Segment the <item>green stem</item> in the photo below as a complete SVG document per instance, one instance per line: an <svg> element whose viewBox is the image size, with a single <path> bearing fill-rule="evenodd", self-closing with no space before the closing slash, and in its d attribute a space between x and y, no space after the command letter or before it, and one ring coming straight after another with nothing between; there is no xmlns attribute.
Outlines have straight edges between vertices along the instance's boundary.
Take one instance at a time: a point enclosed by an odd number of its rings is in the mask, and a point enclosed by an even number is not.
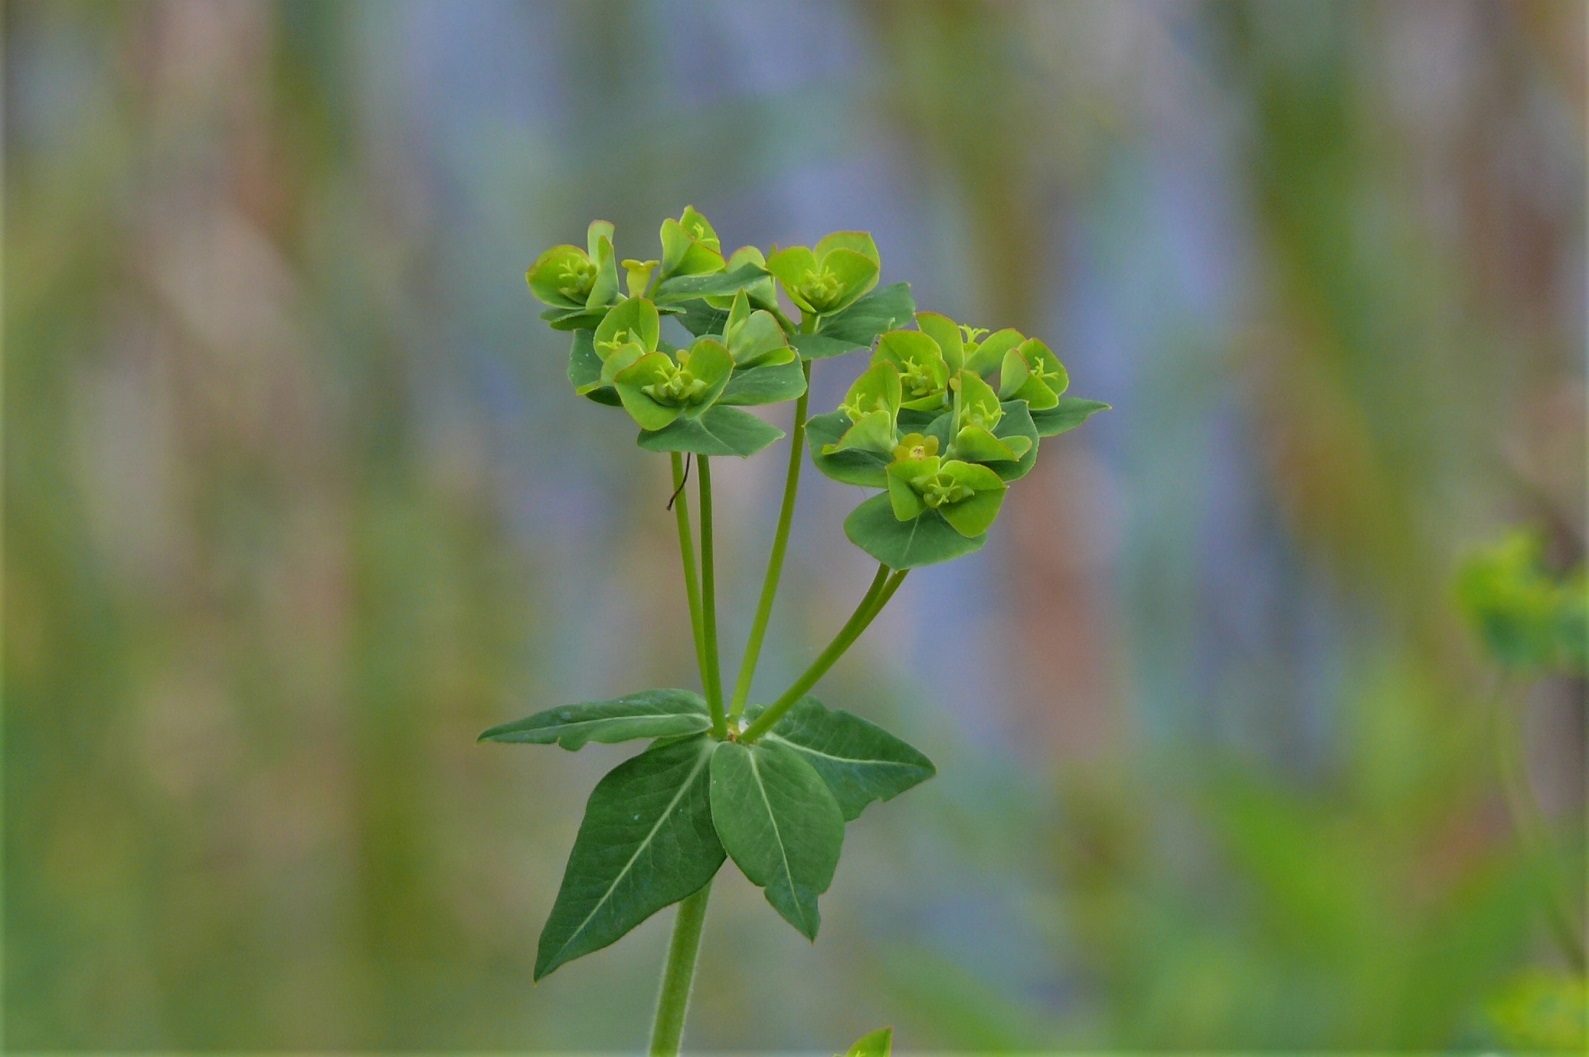
<svg viewBox="0 0 1589 1057"><path fill-rule="evenodd" d="M698 580L688 507L688 498L684 490L684 471L682 454L675 452L671 456L674 497L673 501L692 632L703 689L708 685L708 666L703 646L700 585Z"/></svg>
<svg viewBox="0 0 1589 1057"><path fill-rule="evenodd" d="M760 597L734 689L728 715L730 720L737 720L742 713L748 697L776 595L787 548L804 456L804 443L811 371L810 361L805 361L803 368L807 388L797 400L791 434L791 447L785 487L777 525Z"/></svg>
<svg viewBox="0 0 1589 1057"><path fill-rule="evenodd" d="M720 740L726 736L727 730L722 691L718 646L715 597L715 574L710 464L707 455L697 455L700 517L702 635L700 641L704 658L703 681L711 717L713 735Z"/></svg>
<svg viewBox="0 0 1589 1057"><path fill-rule="evenodd" d="M1504 677L1497 680L1492 697L1492 713L1498 770L1511 822L1524 854L1538 870L1546 912L1562 952L1576 973L1583 974L1588 961L1583 933L1575 924L1569 908L1571 900L1564 895L1551 851L1551 841L1545 819L1529 783L1522 734L1523 712L1514 715L1507 707L1506 683Z"/></svg>
<svg viewBox="0 0 1589 1057"><path fill-rule="evenodd" d="M679 903L674 928L664 969L649 1048L650 1057L675 1057L680 1051L683 1031L711 888L711 882Z"/></svg>
<svg viewBox="0 0 1589 1057"><path fill-rule="evenodd" d="M893 571L881 563L877 573L863 598L849 619L832 641L782 696L745 729L739 740L745 743L753 742L778 722L803 694L813 687L859 637L887 603L905 577L908 570Z"/></svg>

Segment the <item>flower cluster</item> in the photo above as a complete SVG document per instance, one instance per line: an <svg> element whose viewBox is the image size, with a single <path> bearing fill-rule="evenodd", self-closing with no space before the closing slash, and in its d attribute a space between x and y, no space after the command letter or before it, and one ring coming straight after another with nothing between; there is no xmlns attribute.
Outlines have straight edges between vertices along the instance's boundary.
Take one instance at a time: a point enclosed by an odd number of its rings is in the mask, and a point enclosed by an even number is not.
<svg viewBox="0 0 1589 1057"><path fill-rule="evenodd" d="M688 207L679 218L663 221L660 259L618 261L610 222L591 223L585 249L563 244L545 252L528 272L530 290L550 307L542 314L552 327L574 332L568 374L577 393L625 410L641 430L639 444L647 450L749 456L784 434L740 407L796 400L806 392L811 360L866 349L872 362L852 386L839 410L804 421L817 467L835 480L885 490L859 507L845 523L851 541L896 570L945 560L979 548L1001 507L1008 483L1027 474L1035 462L1040 439L1072 429L1106 404L1067 397L1067 370L1045 343L1007 328L991 334L915 308L907 283L878 289L881 261L873 238L865 232L832 232L811 247L741 248L725 257L716 231L702 214ZM662 324L670 317L678 323L684 344L667 341ZM798 326L782 309L779 290L801 317Z"/></svg>

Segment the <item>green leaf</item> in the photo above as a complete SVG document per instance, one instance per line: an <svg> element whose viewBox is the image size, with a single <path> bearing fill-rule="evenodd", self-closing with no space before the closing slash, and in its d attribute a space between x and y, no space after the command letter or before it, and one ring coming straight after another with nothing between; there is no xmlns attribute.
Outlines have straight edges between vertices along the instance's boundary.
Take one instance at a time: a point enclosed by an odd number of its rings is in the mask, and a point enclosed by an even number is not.
<svg viewBox="0 0 1589 1057"><path fill-rule="evenodd" d="M556 308L548 309L540 313L541 318L547 321L551 329L566 331L582 329L592 329L600 325L608 312L608 308L604 306L596 308Z"/></svg>
<svg viewBox="0 0 1589 1057"><path fill-rule="evenodd" d="M886 486L886 467L892 460L892 454L855 449L841 449L825 455L823 450L829 445L836 445L852 425L848 415L841 410L809 419L806 428L813 462L823 474L842 483L881 488Z"/></svg>
<svg viewBox="0 0 1589 1057"><path fill-rule="evenodd" d="M789 342L804 360L812 360L842 355L855 351L869 348L869 342L859 342L833 337L826 333L812 334L797 334L789 336Z"/></svg>
<svg viewBox="0 0 1589 1057"><path fill-rule="evenodd" d="M659 303L671 303L712 296L731 295L740 290L751 287L769 275L766 269L753 263L746 263L733 271L706 275L681 275L661 281L654 290L655 300Z"/></svg>
<svg viewBox="0 0 1589 1057"><path fill-rule="evenodd" d="M846 821L856 819L870 802L888 800L936 775L935 767L925 755L887 731L844 710L829 710L812 696L802 697L760 740L784 745L801 755L823 779L836 800ZM747 709L747 717L754 720L763 710L763 705Z"/></svg>
<svg viewBox="0 0 1589 1057"><path fill-rule="evenodd" d="M643 390L663 384L677 370L673 360L663 352L652 352L642 356L616 374L615 387L624 407L643 430L654 431L663 430L678 419L683 409L677 404L661 402Z"/></svg>
<svg viewBox="0 0 1589 1057"><path fill-rule="evenodd" d="M856 545L879 561L895 569L906 569L944 562L979 550L986 542L986 534L964 537L932 510L910 521L902 522L895 517L889 497L885 494L872 497L855 509L846 519L844 525L847 537Z"/></svg>
<svg viewBox="0 0 1589 1057"><path fill-rule="evenodd" d="M844 1057L890 1057L892 1044L892 1027L885 1027L861 1037L849 1050Z"/></svg>
<svg viewBox="0 0 1589 1057"><path fill-rule="evenodd" d="M555 743L568 750L577 750L588 742L608 743L700 733L710 728L710 720L705 700L698 694L683 689L652 689L610 700L579 703L541 711L526 718L492 727L481 734L478 740L514 743L547 744Z"/></svg>
<svg viewBox="0 0 1589 1057"><path fill-rule="evenodd" d="M685 301L680 305L668 306L669 310L677 313L676 317L682 326L693 335L697 337L723 333L728 315L728 311L715 309L702 300Z"/></svg>
<svg viewBox="0 0 1589 1057"><path fill-rule="evenodd" d="M966 352L965 368L979 375L985 375L991 371L999 369L1007 352L1019 345L1025 340L1024 336L1012 328L1006 328L998 331L976 344L975 348Z"/></svg>
<svg viewBox="0 0 1589 1057"><path fill-rule="evenodd" d="M952 371L958 371L963 367L965 360L963 336L959 327L952 319L940 313L918 312L915 317L919 330L929 336L939 346L944 360Z"/></svg>
<svg viewBox="0 0 1589 1057"><path fill-rule="evenodd" d="M598 356L605 361L618 346L630 341L638 342L645 353L657 350L660 334L660 321L658 311L652 302L642 297L627 298L608 311L595 332L593 340Z"/></svg>
<svg viewBox="0 0 1589 1057"><path fill-rule="evenodd" d="M593 340L593 332L589 330L576 330L570 348L567 376L575 391L588 394L594 387L601 386L602 361L595 352Z"/></svg>
<svg viewBox="0 0 1589 1057"><path fill-rule="evenodd" d="M679 418L662 430L642 432L637 442L644 450L660 452L691 452L710 456L735 455L747 457L762 450L784 436L783 432L745 411L719 404L711 407L698 418Z"/></svg>
<svg viewBox="0 0 1589 1057"><path fill-rule="evenodd" d="M776 403L798 398L807 389L804 372L799 361L792 360L782 364L755 367L735 371L718 400L718 404L737 405L756 405Z"/></svg>
<svg viewBox="0 0 1589 1057"><path fill-rule="evenodd" d="M1111 405L1102 402L1072 397L1061 397L1057 406L1049 409L1030 412L1037 433L1042 437L1055 436L1076 428L1094 414L1111 409Z"/></svg>
<svg viewBox="0 0 1589 1057"><path fill-rule="evenodd" d="M908 283L899 283L877 289L858 300L847 309L824 320L821 336L833 340L854 342L856 346L870 346L873 340L886 331L905 325L912 319L916 307Z"/></svg>
<svg viewBox="0 0 1589 1057"><path fill-rule="evenodd" d="M599 782L590 797L553 909L541 936L533 977L538 981L563 964L613 943L654 913L697 892L714 877L726 857L711 820L710 775L713 742L703 733L682 740L660 743L615 768Z"/></svg>
<svg viewBox="0 0 1589 1057"><path fill-rule="evenodd" d="M880 256L871 233L856 231L840 231L831 233L820 239L814 248L815 255L819 260L824 258L831 252L838 249L846 249L860 254L876 265L880 265Z"/></svg>
<svg viewBox="0 0 1589 1057"><path fill-rule="evenodd" d="M563 244L551 248L544 252L527 271L526 279L531 291L538 299L554 308L569 309L583 309L595 281L597 266L586 251L575 246Z"/></svg>
<svg viewBox="0 0 1589 1057"><path fill-rule="evenodd" d="M1039 435L1033 421L1033 414L1024 401L1018 399L1002 402L1003 413L996 428L992 431L994 437L1013 447L1019 446L1018 438L1023 438L1027 445L1015 461L995 461L984 464L1006 482L1024 477L1035 465L1038 452ZM950 443L949 431L953 421L953 412L946 412L936 417L924 430L925 434L938 439L941 450L948 450ZM972 462L979 461L963 452L956 452L953 457Z"/></svg>
<svg viewBox="0 0 1589 1057"><path fill-rule="evenodd" d="M768 902L801 933L814 941L820 922L817 899L830 886L841 852L845 818L823 779L802 756L782 744L721 742L713 755L710 768L710 796L712 819L724 849L751 881L763 889Z"/></svg>

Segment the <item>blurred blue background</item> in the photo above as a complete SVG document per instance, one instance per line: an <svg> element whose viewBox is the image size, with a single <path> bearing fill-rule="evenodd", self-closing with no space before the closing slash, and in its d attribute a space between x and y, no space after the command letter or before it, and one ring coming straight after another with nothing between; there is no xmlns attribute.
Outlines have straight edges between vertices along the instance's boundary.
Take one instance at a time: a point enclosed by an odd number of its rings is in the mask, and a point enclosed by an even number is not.
<svg viewBox="0 0 1589 1057"><path fill-rule="evenodd" d="M825 701L891 725L934 757L941 777L853 825L817 945L806 945L737 874L717 885L687 1041L692 1049L832 1051L885 1022L907 1050L1177 1048L1431 1049L1505 1045L1494 1010L1533 981L1564 979L1497 795L1483 705L1492 674L1455 613L1450 577L1458 557L1519 521L1543 527L1556 562L1581 559L1585 516L1585 5L1567 0L1266 3L681 0L11 3L5 18L5 1027L11 1049L636 1049L644 1037L671 912L532 988L533 950L590 786L625 750L595 745L579 755L474 744L479 729L552 704L695 680L667 499L667 465L565 384L566 338L543 327L522 275L541 250L611 219L621 256L654 256L659 220L695 204L730 246L809 243L834 228L874 232L886 282L910 280L921 307L1045 337L1071 369L1072 391L1116 409L1051 443L981 554L919 573L820 690ZM809 473L756 697L774 696L838 627L872 570L839 526L858 493ZM781 488L782 448L717 473L726 655L743 643ZM1562 833L1583 832L1585 685L1559 678L1522 688L1535 785ZM813 408L833 407L861 363L823 361Z"/></svg>

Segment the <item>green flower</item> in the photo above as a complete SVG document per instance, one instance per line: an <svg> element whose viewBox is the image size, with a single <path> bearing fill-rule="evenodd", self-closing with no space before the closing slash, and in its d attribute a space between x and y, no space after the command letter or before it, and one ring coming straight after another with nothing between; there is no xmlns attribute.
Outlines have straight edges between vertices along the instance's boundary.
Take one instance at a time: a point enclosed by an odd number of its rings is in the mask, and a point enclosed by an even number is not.
<svg viewBox="0 0 1589 1057"><path fill-rule="evenodd" d="M615 373L614 384L622 404L643 430L652 431L663 429L681 416L695 418L712 406L727 385L734 368L733 360L726 347L714 339L702 337L688 349L678 351L676 360L661 351L643 353Z"/></svg>
<svg viewBox="0 0 1589 1057"><path fill-rule="evenodd" d="M724 340L737 366L742 368L761 365L774 366L796 360L796 353L789 345L786 335L777 320L768 310L751 308L751 299L748 291L741 290L732 298L730 311L724 329Z"/></svg>
<svg viewBox="0 0 1589 1057"><path fill-rule="evenodd" d="M664 280L676 276L689 276L715 274L724 270L725 264L717 234L705 217L692 207L687 207L678 220L666 219L661 226L661 239L663 250L659 279Z"/></svg>
<svg viewBox="0 0 1589 1057"><path fill-rule="evenodd" d="M939 344L928 334L916 331L894 330L882 335L872 361L874 365L889 364L899 372L902 389L902 408L921 411L937 411L948 407L948 384L950 369Z"/></svg>
<svg viewBox="0 0 1589 1057"><path fill-rule="evenodd" d="M1068 387L1068 372L1047 346L1038 339L1031 338L1008 350L1002 360L998 394L1001 399L1022 399L1035 411L1049 409L1058 406L1060 397Z"/></svg>
<svg viewBox="0 0 1589 1057"><path fill-rule="evenodd" d="M605 386L612 386L620 372L646 355L657 352L660 335L660 319L656 306L644 298L630 297L609 310L596 329L592 338L593 348L602 365L599 378L578 387L576 391L583 395Z"/></svg>
<svg viewBox="0 0 1589 1057"><path fill-rule="evenodd" d="M617 270L612 240L614 229L610 222L594 221L588 228L588 249L584 250L572 245L555 246L543 253L525 274L533 295L554 309L574 310L600 307L610 303L618 294Z"/></svg>
<svg viewBox="0 0 1589 1057"><path fill-rule="evenodd" d="M1001 438L994 434L1005 413L997 394L987 382L968 369L961 369L949 383L956 396L950 451L954 457L977 463L1017 461L1032 447L1030 438L1018 435Z"/></svg>
<svg viewBox="0 0 1589 1057"><path fill-rule="evenodd" d="M896 423L901 397L899 372L887 363L877 363L867 370L852 385L840 409L853 424L835 443L824 445L822 453L828 456L844 450L856 449L886 454L895 448L897 430Z"/></svg>
<svg viewBox="0 0 1589 1057"><path fill-rule="evenodd" d="M888 494L896 520L911 521L931 511L936 512L960 535L968 538L978 536L987 531L997 517L1007 486L990 468L963 461L939 458L936 439L912 433L895 449L895 460L887 469Z"/></svg>
<svg viewBox="0 0 1589 1057"><path fill-rule="evenodd" d="M807 315L830 315L843 310L876 286L880 268L880 258L871 235L861 232L837 232L822 238L814 249L802 246L791 247L775 252L767 259L766 266L778 280L792 301Z"/></svg>
<svg viewBox="0 0 1589 1057"><path fill-rule="evenodd" d="M778 305L774 280L770 274L744 288L752 307L767 309L776 309ZM753 246L745 246L736 250L727 260L725 270L731 273L749 263L765 269L767 262L761 250ZM735 295L711 295L704 298L708 305L719 310L730 309Z"/></svg>

